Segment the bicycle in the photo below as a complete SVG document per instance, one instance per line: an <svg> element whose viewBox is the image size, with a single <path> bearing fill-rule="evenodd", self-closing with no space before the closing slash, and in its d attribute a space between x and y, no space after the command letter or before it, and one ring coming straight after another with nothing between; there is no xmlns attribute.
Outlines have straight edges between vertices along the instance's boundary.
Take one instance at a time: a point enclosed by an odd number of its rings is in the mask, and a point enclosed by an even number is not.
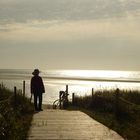
<svg viewBox="0 0 140 140"><path fill-rule="evenodd" d="M55 100L53 103L53 109L61 109L62 107L65 108L68 106L68 97L69 93L68 95L65 91L60 91L59 94L59 99Z"/></svg>

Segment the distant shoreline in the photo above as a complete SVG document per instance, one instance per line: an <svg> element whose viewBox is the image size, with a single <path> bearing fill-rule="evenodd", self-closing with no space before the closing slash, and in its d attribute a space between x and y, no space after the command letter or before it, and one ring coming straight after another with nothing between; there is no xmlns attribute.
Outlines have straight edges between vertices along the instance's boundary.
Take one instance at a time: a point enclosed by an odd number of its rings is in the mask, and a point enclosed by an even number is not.
<svg viewBox="0 0 140 140"><path fill-rule="evenodd" d="M93 81L98 82L98 81L101 82L123 82L136 83L140 83L140 81L136 80L124 80L126 79L122 80L116 79L117 80L113 79L101 79L87 78L77 78L63 77L45 77L48 79L55 79L62 80L60 79L65 80L77 80L82 81L80 80L85 81L91 81L95 82Z"/></svg>
<svg viewBox="0 0 140 140"><path fill-rule="evenodd" d="M50 80L48 79L59 80L72 80L85 81L100 82L115 82L130 83L140 83L140 80L133 80L121 79L123 80L117 79L112 79L98 78L86 78L72 77L73 78L69 77L53 77L47 76L49 77L45 76L42 76L42 78L46 79ZM14 76L8 76L4 75L6 76L2 75L4 76L0 76L0 80L30 80L31 76L16 76L18 75Z"/></svg>

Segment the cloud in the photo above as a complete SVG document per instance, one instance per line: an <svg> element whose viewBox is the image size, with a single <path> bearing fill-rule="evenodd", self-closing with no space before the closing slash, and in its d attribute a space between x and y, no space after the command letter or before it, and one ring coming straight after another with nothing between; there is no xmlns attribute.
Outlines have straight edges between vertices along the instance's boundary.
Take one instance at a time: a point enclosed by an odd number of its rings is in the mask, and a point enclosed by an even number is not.
<svg viewBox="0 0 140 140"><path fill-rule="evenodd" d="M140 38L140 0L0 0L0 57L3 62L0 66L4 68L7 67L25 67L29 68L35 64L38 64L42 67L46 68L46 63L49 68L92 68L92 69L96 68L103 69L108 68L117 69L121 69L125 68L130 69L140 68L137 60L139 60L140 44L139 38Z"/></svg>
<svg viewBox="0 0 140 140"><path fill-rule="evenodd" d="M139 20L132 18L126 19L124 20L123 18L118 21L117 19L101 20L88 20L70 21L64 20L66 21L56 21L58 20L51 21L47 21L43 20L39 21L34 21L26 23L18 23L8 24L0 28L0 40L6 41L23 42L32 42L36 43L38 42L59 41L72 41L79 40L90 41L98 39L98 40L102 39L129 40L139 40L140 36L139 29L140 31L139 23L140 25L140 20Z"/></svg>
<svg viewBox="0 0 140 140"><path fill-rule="evenodd" d="M2 25L2 23L19 22L26 22L30 20L82 20L86 20L103 19L115 17L126 17L130 14L134 16L139 16L140 10L140 1L138 0L75 0L46 0L1 0L0 3L0 21Z"/></svg>
<svg viewBox="0 0 140 140"><path fill-rule="evenodd" d="M7 40L23 42L36 42L62 40L91 40L101 38L110 38L135 39L139 38L139 33L138 33L140 21L139 15L140 13L140 4L139 0L85 0L51 0L53 1L47 0L2 0L0 2L0 40Z"/></svg>

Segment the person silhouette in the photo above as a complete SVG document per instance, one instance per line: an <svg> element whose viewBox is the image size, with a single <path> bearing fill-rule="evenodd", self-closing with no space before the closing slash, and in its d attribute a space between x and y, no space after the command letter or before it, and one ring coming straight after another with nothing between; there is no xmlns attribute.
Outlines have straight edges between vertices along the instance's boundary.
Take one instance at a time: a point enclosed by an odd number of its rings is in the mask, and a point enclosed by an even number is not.
<svg viewBox="0 0 140 140"><path fill-rule="evenodd" d="M34 105L35 111L43 111L42 106L42 94L45 93L45 90L43 82L42 77L39 76L40 71L38 70L40 69L36 69L32 72L33 76L31 79L31 86L30 84L31 88L31 94L35 95L34 96ZM38 101L39 99L39 104L37 103Z"/></svg>

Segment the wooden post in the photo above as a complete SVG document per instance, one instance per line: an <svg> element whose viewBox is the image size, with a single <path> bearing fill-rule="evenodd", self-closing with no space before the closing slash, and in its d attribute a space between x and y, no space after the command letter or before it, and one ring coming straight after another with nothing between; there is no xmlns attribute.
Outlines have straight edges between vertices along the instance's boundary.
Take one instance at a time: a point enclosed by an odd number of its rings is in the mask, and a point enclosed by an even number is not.
<svg viewBox="0 0 140 140"><path fill-rule="evenodd" d="M68 105L68 94L69 96L68 91L68 85L66 85L66 103L65 101L66 105L67 108Z"/></svg>
<svg viewBox="0 0 140 140"><path fill-rule="evenodd" d="M66 85L66 91L64 93L64 98L65 98L63 102L63 107L65 110L68 106L69 101L68 100L68 94L69 96L68 91L68 85Z"/></svg>
<svg viewBox="0 0 140 140"><path fill-rule="evenodd" d="M115 111L116 117L119 113L119 98L120 92L119 88L116 89L115 98Z"/></svg>
<svg viewBox="0 0 140 140"><path fill-rule="evenodd" d="M68 85L66 85L66 94L68 94Z"/></svg>
<svg viewBox="0 0 140 140"><path fill-rule="evenodd" d="M92 100L94 96L94 88L92 88Z"/></svg>
<svg viewBox="0 0 140 140"><path fill-rule="evenodd" d="M72 105L75 105L75 93L72 93Z"/></svg>
<svg viewBox="0 0 140 140"><path fill-rule="evenodd" d="M59 93L59 100L60 102L59 107L61 110L61 90Z"/></svg>
<svg viewBox="0 0 140 140"><path fill-rule="evenodd" d="M17 89L18 88L14 87L14 105L15 109L16 107L17 102L16 104L17 97Z"/></svg>
<svg viewBox="0 0 140 140"><path fill-rule="evenodd" d="M25 97L25 81L23 81L23 97Z"/></svg>
<svg viewBox="0 0 140 140"><path fill-rule="evenodd" d="M91 106L93 106L94 98L94 88L92 88L92 97L91 102Z"/></svg>

